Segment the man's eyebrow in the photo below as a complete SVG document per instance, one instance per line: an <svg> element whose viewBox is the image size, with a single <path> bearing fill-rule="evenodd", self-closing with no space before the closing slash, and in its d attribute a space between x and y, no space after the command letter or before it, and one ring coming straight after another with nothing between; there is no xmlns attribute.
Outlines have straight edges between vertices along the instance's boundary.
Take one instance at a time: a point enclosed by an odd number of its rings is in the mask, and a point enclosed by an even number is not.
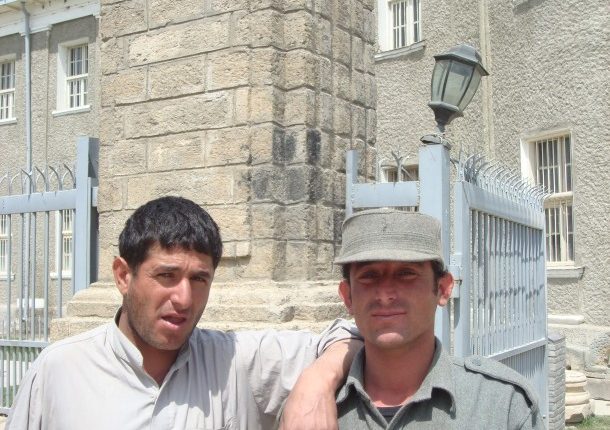
<svg viewBox="0 0 610 430"><path fill-rule="evenodd" d="M190 274L193 276L199 276L210 277L211 275L211 274L209 270L201 269L197 269L199 270L195 270Z"/></svg>
<svg viewBox="0 0 610 430"><path fill-rule="evenodd" d="M153 271L157 272L160 271L167 271L171 272L176 271L179 269L177 265L167 264L160 264L154 268Z"/></svg>

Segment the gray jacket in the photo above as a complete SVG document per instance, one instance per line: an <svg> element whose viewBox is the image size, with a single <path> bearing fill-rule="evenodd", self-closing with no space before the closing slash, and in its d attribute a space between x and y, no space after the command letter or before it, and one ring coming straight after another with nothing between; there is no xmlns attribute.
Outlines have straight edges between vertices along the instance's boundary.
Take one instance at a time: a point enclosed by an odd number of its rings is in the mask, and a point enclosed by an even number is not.
<svg viewBox="0 0 610 430"><path fill-rule="evenodd" d="M521 429L544 429L545 425L539 410L536 397L526 380L521 375L500 363L483 357L455 358L444 352L437 338L435 352L430 370L419 389L408 403L400 408L389 424L371 401L363 388L363 368L365 355L364 348L357 354L353 362L346 382L337 394L339 429L347 430L370 429Z"/></svg>

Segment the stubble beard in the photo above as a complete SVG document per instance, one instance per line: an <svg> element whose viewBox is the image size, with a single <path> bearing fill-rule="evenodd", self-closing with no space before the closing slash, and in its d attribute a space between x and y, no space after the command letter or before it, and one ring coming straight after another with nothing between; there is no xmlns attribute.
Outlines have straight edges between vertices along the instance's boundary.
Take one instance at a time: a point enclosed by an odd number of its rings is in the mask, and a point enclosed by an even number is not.
<svg viewBox="0 0 610 430"><path fill-rule="evenodd" d="M146 321L140 310L145 307L144 302L133 294L127 293L124 297L122 308L127 317L127 322L132 334L136 340L155 349L167 351L172 351L180 349L189 338L195 327L195 322L183 339L173 341L173 339L165 340L159 339L155 332L154 328L156 321ZM201 316L202 311L199 316L195 321L198 321Z"/></svg>

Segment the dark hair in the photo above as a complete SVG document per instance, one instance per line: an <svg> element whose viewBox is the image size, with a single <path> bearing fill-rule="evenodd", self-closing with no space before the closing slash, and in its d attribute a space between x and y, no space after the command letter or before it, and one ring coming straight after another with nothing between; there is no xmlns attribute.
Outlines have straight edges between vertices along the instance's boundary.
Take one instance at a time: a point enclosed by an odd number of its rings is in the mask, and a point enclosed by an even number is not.
<svg viewBox="0 0 610 430"><path fill-rule="evenodd" d="M218 226L206 211L193 202L181 197L169 196L153 200L141 206L129 217L119 237L119 254L127 263L132 271L137 272L138 266L146 260L149 249L157 243L164 249L176 247L192 250L209 255L216 269L222 255L222 242Z"/></svg>
<svg viewBox="0 0 610 430"><path fill-rule="evenodd" d="M434 273L434 277L435 285L437 285L439 280L448 273L446 268L443 263L437 260L431 260L431 264L433 273ZM349 282L350 263L342 264L342 275L345 280Z"/></svg>

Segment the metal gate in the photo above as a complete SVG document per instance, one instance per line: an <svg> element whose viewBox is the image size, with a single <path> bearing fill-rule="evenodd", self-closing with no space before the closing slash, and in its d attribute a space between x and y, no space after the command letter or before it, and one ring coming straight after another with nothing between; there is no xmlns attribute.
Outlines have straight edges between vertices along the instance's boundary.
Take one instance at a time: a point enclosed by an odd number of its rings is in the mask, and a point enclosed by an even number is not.
<svg viewBox="0 0 610 430"><path fill-rule="evenodd" d="M459 180L454 184L455 205L454 220L455 250L452 266L459 274L461 283L455 309L454 355L464 357L474 354L488 356L505 364L525 376L537 391L542 415L548 417L547 373L547 350L545 244L544 192L523 182L521 178L505 169L485 162L483 158L473 156L458 165Z"/></svg>
<svg viewBox="0 0 610 430"><path fill-rule="evenodd" d="M545 194L540 188L527 184L517 175L506 169L475 156L455 161L457 169L457 180L450 182L450 147L440 139L440 143L424 145L419 152L419 181L358 183L358 152L348 151L346 162L346 216L358 208L383 207L416 207L421 212L435 217L440 221L443 239L443 254L456 281L450 306L436 309L435 334L454 355L464 357L474 354L487 356L502 362L525 376L534 386L539 398L541 411L546 420L548 415L547 370L546 286L544 233L545 229L543 203ZM453 218L450 209L450 196L452 189L454 197Z"/></svg>
<svg viewBox="0 0 610 430"><path fill-rule="evenodd" d="M98 139L79 137L77 141L77 159L75 168L66 165L34 169L30 172L22 171L12 176L8 173L0 177L0 270L0 324L0 413L7 413L23 376L31 363L49 342L49 320L62 316L65 304L74 293L89 286L97 277L97 231Z"/></svg>

